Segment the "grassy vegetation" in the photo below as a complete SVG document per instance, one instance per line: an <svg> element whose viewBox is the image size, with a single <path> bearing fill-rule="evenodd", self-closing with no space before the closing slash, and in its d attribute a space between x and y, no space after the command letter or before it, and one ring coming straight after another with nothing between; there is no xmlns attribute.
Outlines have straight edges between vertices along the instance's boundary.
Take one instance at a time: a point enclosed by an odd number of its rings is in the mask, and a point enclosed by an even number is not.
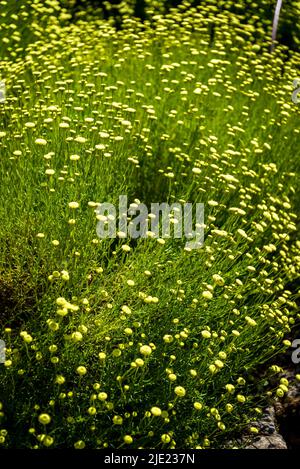
<svg viewBox="0 0 300 469"><path fill-rule="evenodd" d="M261 33L262 26L243 21L243 13L217 8L212 0L191 9L189 1L163 15L155 15L143 22L124 13L122 29L116 30L113 20L83 14L71 23L69 12L54 1L19 2L15 14L10 11L7 2L1 1L2 15L0 26L1 45L0 78L7 80L7 101L0 105L0 246L1 337L6 341L6 362L0 366L0 442L4 447L111 448L219 448L243 429L255 434L255 422L269 398L281 398L289 384L275 377L280 370L273 358L291 345L286 337L299 317L297 304L300 261L297 234L299 207L299 107L290 100L297 73L300 55L279 44L271 55L269 42ZM131 203L188 201L205 203L205 245L199 250L186 251L184 239L114 239L98 239L96 209L99 202L117 203L120 194L127 194ZM272 359L263 376L258 371Z"/></svg>

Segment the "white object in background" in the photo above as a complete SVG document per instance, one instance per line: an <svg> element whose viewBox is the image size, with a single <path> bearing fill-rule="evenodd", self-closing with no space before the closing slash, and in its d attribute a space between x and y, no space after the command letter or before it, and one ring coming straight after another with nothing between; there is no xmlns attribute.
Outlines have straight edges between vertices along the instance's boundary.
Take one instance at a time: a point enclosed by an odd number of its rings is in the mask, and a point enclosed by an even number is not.
<svg viewBox="0 0 300 469"><path fill-rule="evenodd" d="M274 50L276 38L277 31L280 14L280 12L282 5L282 0L277 0L274 16L273 21L272 33L272 37L271 52Z"/></svg>

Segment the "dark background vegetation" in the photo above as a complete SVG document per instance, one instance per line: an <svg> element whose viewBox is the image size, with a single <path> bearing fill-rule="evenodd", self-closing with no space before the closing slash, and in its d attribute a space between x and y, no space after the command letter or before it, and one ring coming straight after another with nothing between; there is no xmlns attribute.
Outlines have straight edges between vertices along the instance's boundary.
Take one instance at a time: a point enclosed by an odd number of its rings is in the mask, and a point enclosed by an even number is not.
<svg viewBox="0 0 300 469"><path fill-rule="evenodd" d="M86 9L90 12L97 14L102 13L105 18L114 17L118 25L121 26L123 15L132 15L140 18L143 20L149 19L149 16L154 13L165 13L169 12L171 8L186 4L185 0L109 0L61 0L63 4L71 10L73 18L81 11ZM240 21L263 26L267 23L272 24L276 4L276 0L240 0L236 1L228 0L210 0L210 3L220 11L225 9L242 16ZM299 9L300 3L296 0L283 0L277 37L279 41L292 49L299 50L300 46L300 13ZM201 0L190 0L188 3L192 6L201 6Z"/></svg>

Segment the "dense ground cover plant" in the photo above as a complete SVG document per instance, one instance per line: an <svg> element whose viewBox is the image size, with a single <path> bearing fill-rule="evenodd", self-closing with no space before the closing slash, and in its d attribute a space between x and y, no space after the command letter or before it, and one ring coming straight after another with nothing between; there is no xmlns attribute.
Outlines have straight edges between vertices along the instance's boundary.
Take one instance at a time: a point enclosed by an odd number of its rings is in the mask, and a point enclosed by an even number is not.
<svg viewBox="0 0 300 469"><path fill-rule="evenodd" d="M173 8L186 4L180 0L115 0L111 1L99 0L62 0L62 4L67 7L74 17L78 14L104 15L106 17L113 17L118 25L122 24L122 17L130 15L138 17L143 20L150 19L156 14L165 14ZM220 0L211 0L210 5L214 7L215 12L226 10L232 12L241 22L255 25L257 32L267 39L270 37L275 10L276 1L272 0L261 0L257 1L249 0L230 1ZM298 18L300 5L298 0L284 0L281 5L279 27L277 38L278 40L293 49L299 50L299 23ZM195 7L201 4L201 0L191 0L188 5Z"/></svg>
<svg viewBox="0 0 300 469"><path fill-rule="evenodd" d="M297 303L300 260L297 236L299 198L297 191L299 168L299 108L291 100L293 78L297 78L299 52L287 57L287 48L280 44L272 55L258 28L230 10L218 10L212 1L193 8L188 2L164 15L156 15L143 23L126 14L121 29L116 30L113 21L84 15L72 24L66 10L56 1L22 3L14 16L3 13L0 34L5 38L0 73L7 83L7 99L0 109L1 226L0 291L2 302L1 333L7 344L5 364L0 367L1 432L0 441L4 447L92 447L197 448L220 447L242 429L256 433L254 422L269 398L281 398L289 383L278 378L275 389L268 382L281 370L273 363L262 378L258 368L291 345L286 337L299 317ZM165 239L123 240L98 239L96 205L104 201L116 203L120 194L127 194L131 203L186 201L205 204L205 244L200 250L186 251L184 240ZM21 42L21 22L29 42L16 49L13 41Z"/></svg>

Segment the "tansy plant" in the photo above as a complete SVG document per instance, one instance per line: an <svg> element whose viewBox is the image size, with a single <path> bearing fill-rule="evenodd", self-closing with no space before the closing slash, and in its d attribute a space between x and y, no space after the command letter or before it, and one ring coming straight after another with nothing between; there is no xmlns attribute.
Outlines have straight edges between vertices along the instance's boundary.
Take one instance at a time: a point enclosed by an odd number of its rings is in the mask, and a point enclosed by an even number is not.
<svg viewBox="0 0 300 469"><path fill-rule="evenodd" d="M15 10L1 0L0 44L5 45L0 64L0 76L7 80L6 102L0 104L0 244L1 340L5 340L5 363L0 365L0 445L10 448L154 448L158 449L223 448L243 432L257 434L257 420L270 399L282 399L291 383L283 378L275 357L291 348L288 337L299 318L297 283L300 269L299 242L297 236L299 209L299 108L291 102L292 80L300 60L299 52L287 55L287 47L279 44L271 55L260 24L242 21L247 12L216 8L211 0L194 7L188 0L167 14L152 12L152 2L146 1L148 20L143 23L128 12L123 12L123 26L117 30L112 21L84 12L71 22L67 11L56 1L19 2ZM205 203L205 241L202 249L185 250L185 239L166 238L126 239L120 231L115 239L97 238L97 207L101 201L117 205L119 194L127 194L129 203L176 202ZM213 38L210 25L214 22Z"/></svg>

